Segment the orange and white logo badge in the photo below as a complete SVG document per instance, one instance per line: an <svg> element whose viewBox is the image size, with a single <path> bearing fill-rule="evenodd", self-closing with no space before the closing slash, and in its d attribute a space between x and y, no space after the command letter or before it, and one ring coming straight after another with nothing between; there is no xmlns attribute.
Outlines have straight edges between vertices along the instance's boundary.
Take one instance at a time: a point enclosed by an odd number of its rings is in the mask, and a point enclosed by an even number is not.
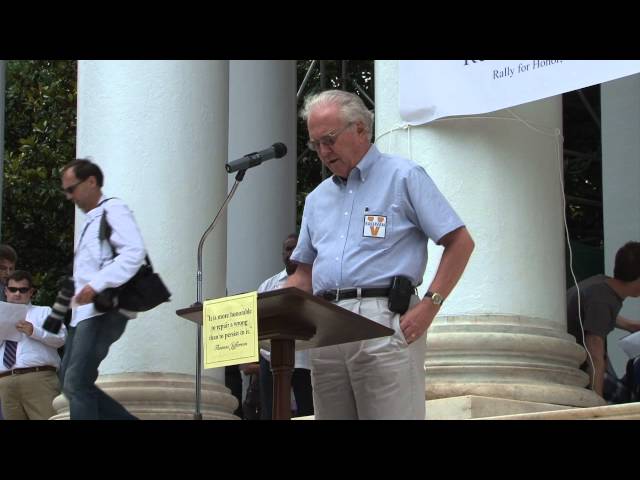
<svg viewBox="0 0 640 480"><path fill-rule="evenodd" d="M364 215L364 227L363 236L367 237L380 238L385 238L386 232L387 217L379 215Z"/></svg>

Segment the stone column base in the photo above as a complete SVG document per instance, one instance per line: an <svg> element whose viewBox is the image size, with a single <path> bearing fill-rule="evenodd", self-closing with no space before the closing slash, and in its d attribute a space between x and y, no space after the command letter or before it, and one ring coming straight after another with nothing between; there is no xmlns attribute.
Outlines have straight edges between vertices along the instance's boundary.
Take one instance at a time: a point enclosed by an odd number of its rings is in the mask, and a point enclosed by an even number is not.
<svg viewBox="0 0 640 480"><path fill-rule="evenodd" d="M426 400L456 397L477 396L556 405L588 407L606 404L604 400L592 391L585 388L589 380L587 374L578 368L586 356L585 350L576 343L574 338L549 320L512 315L459 315L437 317L428 332L426 360Z"/></svg>
<svg viewBox="0 0 640 480"><path fill-rule="evenodd" d="M143 420L192 420L195 412L195 377L191 375L170 373L147 372L101 375L95 384L124 406L130 413ZM203 376L200 409L204 420L235 420L240 419L233 414L238 404L237 400L225 386ZM65 395L60 395L54 399L53 406L57 413L50 420L69 420L69 405Z"/></svg>
<svg viewBox="0 0 640 480"><path fill-rule="evenodd" d="M477 420L578 420L640 420L640 402L602 406L587 408L565 409L561 410L499 416L482 418Z"/></svg>

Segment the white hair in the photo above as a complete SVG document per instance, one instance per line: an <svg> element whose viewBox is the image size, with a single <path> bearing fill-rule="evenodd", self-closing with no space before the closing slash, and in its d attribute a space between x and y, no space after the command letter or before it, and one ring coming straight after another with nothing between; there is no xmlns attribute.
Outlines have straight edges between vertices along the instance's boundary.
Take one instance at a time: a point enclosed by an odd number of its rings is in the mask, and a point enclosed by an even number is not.
<svg viewBox="0 0 640 480"><path fill-rule="evenodd" d="M342 117L345 122L355 122L359 121L363 123L365 130L371 137L373 133L373 113L367 109L360 97L352 93L340 90L327 90L322 92L306 97L305 102L300 114L303 119L307 121L310 114L314 109L321 105L326 105L333 104L338 105Z"/></svg>

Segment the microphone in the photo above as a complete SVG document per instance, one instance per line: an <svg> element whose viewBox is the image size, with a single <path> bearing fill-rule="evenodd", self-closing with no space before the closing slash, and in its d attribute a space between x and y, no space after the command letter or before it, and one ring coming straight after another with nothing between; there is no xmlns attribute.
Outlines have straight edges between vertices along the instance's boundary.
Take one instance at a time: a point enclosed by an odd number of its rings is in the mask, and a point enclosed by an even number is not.
<svg viewBox="0 0 640 480"><path fill-rule="evenodd" d="M272 158L280 158L287 154L287 147L282 143L278 142L273 144L271 147L261 151L248 154L241 158L225 164L225 168L228 173L232 173L236 171L243 170L259 165L263 162Z"/></svg>

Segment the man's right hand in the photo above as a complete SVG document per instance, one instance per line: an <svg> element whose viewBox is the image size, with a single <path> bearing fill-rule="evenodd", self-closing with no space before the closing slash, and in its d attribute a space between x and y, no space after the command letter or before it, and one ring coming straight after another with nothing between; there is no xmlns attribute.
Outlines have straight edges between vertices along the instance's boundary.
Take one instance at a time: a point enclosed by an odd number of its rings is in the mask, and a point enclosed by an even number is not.
<svg viewBox="0 0 640 480"><path fill-rule="evenodd" d="M97 292L89 285L86 285L74 298L75 303L78 305L83 305L91 303L96 295Z"/></svg>
<svg viewBox="0 0 640 480"><path fill-rule="evenodd" d="M25 320L19 320L16 325L16 329L21 332L26 334L28 336L32 336L33 332L33 325L29 322Z"/></svg>

